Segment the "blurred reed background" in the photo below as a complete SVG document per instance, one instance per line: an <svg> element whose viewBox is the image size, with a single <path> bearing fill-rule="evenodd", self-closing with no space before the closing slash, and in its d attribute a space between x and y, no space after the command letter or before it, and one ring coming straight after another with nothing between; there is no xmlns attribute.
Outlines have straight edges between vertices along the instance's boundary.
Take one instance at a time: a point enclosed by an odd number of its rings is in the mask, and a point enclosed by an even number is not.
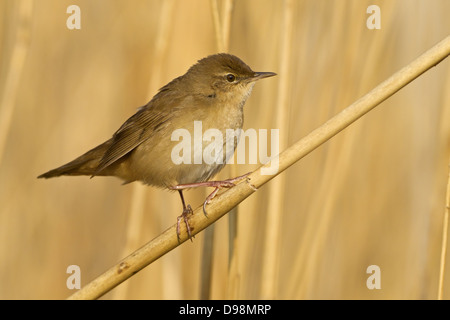
<svg viewBox="0 0 450 320"><path fill-rule="evenodd" d="M66 177L44 181L35 179L37 175L65 163L109 138L120 125L170 80L184 73L196 60L219 51L211 1L89 0L2 0L0 10L0 299L62 299L74 292L66 288L67 266L80 265L82 286L174 223L182 208L177 194L133 183L124 186L115 178ZM228 218L216 222L209 298L217 299L231 298L244 299L437 299L441 243L450 150L450 61L445 60L251 196L239 206L234 250L229 254ZM257 71L277 71L278 77L257 83L246 105L244 129L279 129L281 143L292 144L450 34L449 0L341 1L311 0L298 1L240 0L233 2L226 47ZM199 299L204 232L157 261L102 298L107 299ZM81 30L68 30L66 8L73 3L81 8ZM366 8L373 3L381 8L381 30L368 30ZM369 290L366 285L368 265L378 265L381 270L381 290ZM186 193L187 201L195 208L203 202L206 190L193 190ZM239 175L255 169L258 165L239 165L223 171L218 178L228 178L233 170ZM447 263L443 298L450 298L450 267ZM225 2L217 1L217 8L222 16Z"/></svg>

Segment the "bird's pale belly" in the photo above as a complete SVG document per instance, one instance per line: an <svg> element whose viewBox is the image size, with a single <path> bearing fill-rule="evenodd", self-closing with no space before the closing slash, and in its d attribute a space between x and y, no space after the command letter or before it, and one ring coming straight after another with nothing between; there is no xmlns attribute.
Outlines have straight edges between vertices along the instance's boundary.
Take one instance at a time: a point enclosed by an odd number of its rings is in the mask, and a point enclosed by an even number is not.
<svg viewBox="0 0 450 320"><path fill-rule="evenodd" d="M121 177L127 181L141 181L146 184L165 188L183 184L207 181L216 175L225 165L228 160L233 154L236 148L239 138L240 130L232 129L236 131L236 136L226 136L226 131L223 132L223 141L212 141L208 140L197 143L193 141L184 142L186 147L183 148L183 141L172 141L169 139L162 139L155 145L154 140L151 145L144 142L134 150L129 156L129 160L122 164L128 167L122 171L127 172L127 177Z"/></svg>

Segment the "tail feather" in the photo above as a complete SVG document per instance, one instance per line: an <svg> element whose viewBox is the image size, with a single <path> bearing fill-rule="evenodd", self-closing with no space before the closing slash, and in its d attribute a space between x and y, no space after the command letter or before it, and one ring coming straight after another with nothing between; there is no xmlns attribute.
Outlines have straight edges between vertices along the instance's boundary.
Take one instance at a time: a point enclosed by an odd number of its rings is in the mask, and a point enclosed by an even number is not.
<svg viewBox="0 0 450 320"><path fill-rule="evenodd" d="M93 176L96 171L101 159L109 147L111 139L89 151L79 157L68 163L64 165L57 168L51 170L38 176L37 178L46 178L46 179L60 176L65 175L88 175Z"/></svg>

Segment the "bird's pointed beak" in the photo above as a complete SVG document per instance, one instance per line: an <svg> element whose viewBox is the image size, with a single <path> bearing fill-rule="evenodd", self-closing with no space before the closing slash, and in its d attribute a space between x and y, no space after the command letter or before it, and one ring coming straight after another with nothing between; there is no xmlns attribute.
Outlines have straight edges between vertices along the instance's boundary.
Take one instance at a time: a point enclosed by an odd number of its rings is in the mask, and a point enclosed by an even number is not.
<svg viewBox="0 0 450 320"><path fill-rule="evenodd" d="M277 75L276 73L270 72L255 72L253 78L252 76L252 81L254 81L265 78L270 77Z"/></svg>

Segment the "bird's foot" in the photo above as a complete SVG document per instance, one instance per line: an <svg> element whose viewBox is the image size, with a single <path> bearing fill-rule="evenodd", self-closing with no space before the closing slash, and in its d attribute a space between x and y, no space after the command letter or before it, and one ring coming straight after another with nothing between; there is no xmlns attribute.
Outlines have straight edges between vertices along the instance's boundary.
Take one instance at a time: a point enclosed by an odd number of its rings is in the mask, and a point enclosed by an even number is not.
<svg viewBox="0 0 450 320"><path fill-rule="evenodd" d="M209 204L216 195L220 189L225 188L230 188L236 185L235 183L247 177L251 172L234 178L219 181L211 181L201 182L186 184L182 184L172 187L172 189L181 191L181 190L189 188L202 187L215 187L214 191L207 197L203 204L203 211L205 216L207 216L206 205Z"/></svg>
<svg viewBox="0 0 450 320"><path fill-rule="evenodd" d="M180 225L182 218L184 222L185 223L188 236L191 241L193 241L192 239L193 237L191 233L191 230L188 219L189 219L189 215L193 215L193 211L190 205L188 205L183 208L183 211L181 215L177 217L177 227L176 229L178 241L181 242L180 238L181 230Z"/></svg>

